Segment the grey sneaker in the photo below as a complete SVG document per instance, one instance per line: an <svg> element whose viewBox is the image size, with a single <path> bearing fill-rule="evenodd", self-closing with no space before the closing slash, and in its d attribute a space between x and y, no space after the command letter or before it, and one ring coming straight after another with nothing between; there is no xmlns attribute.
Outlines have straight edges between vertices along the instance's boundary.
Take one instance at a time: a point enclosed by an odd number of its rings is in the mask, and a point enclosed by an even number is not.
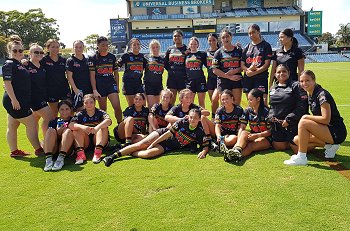
<svg viewBox="0 0 350 231"><path fill-rule="evenodd" d="M64 156L61 155L60 154L55 162L53 167L52 168L53 171L56 171L61 170L64 165Z"/></svg>
<svg viewBox="0 0 350 231"><path fill-rule="evenodd" d="M52 170L54 163L52 159L52 157L48 157L47 159L46 157L46 163L45 164L44 171L48 171Z"/></svg>

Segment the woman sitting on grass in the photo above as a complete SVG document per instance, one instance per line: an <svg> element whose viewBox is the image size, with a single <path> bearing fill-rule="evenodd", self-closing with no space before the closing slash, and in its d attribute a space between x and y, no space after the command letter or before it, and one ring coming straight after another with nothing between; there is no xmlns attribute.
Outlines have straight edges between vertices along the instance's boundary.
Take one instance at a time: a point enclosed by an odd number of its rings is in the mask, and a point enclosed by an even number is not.
<svg viewBox="0 0 350 231"><path fill-rule="evenodd" d="M77 155L75 164L82 164L86 160L85 149L86 149L93 144L95 145L93 160L92 159L93 163L99 163L101 158L103 148L107 144L108 140L108 127L112 122L108 114L105 112L95 107L95 100L94 95L90 94L86 94L83 99L84 109L76 114L72 119L69 127L73 132L74 137L76 145L76 151Z"/></svg>
<svg viewBox="0 0 350 231"><path fill-rule="evenodd" d="M248 100L249 106L244 112L240 120L241 124L240 128L238 132L238 138L236 143L233 149L229 150L224 157L225 161L240 161L241 157L245 157L250 156L252 152L257 151L264 150L270 148L271 144L271 135L270 124L268 120L268 115L269 109L264 104L264 93L258 89L254 88L248 94ZM248 123L250 127L251 131L249 132L245 130Z"/></svg>
<svg viewBox="0 0 350 231"><path fill-rule="evenodd" d="M294 142L298 147L298 153L294 155L288 160L284 161L284 164L289 165L307 165L307 161L306 152L312 150L316 147L325 147L325 158L334 158L337 150L339 149L341 143L346 139L347 131L343 119L340 115L335 102L331 94L316 83L316 76L311 70L305 70L300 77L300 85L308 94L310 109L313 115L304 115L301 119L298 125L298 136L294 137Z"/></svg>
<svg viewBox="0 0 350 231"><path fill-rule="evenodd" d="M148 117L149 127L149 133L159 128L163 128L168 126L168 122L165 120L165 116L173 106L170 103L172 99L173 95L173 93L168 89L166 89L161 91L160 95L161 101L161 103L157 103L153 105L151 109Z"/></svg>
<svg viewBox="0 0 350 231"><path fill-rule="evenodd" d="M223 142L227 146L233 147L237 141L237 132L240 126L240 122L239 120L243 113L243 109L238 105L234 105L234 97L232 91L225 89L221 94L220 98L222 106L217 109L215 116L215 132L217 139L218 143Z"/></svg>
<svg viewBox="0 0 350 231"><path fill-rule="evenodd" d="M133 143L138 141L143 138L146 133L147 129L148 118L149 110L148 108L144 106L145 102L145 98L144 94L140 93L136 93L133 100L133 105L125 109L123 113L124 117L124 120L114 128L113 132L116 140L124 144L118 146L122 148Z"/></svg>
<svg viewBox="0 0 350 231"><path fill-rule="evenodd" d="M208 147L209 143L204 132L203 128L200 123L201 113L199 109L191 109L188 114L185 118L181 119L173 124L170 129L165 128L159 129L153 132L147 137L143 140L131 145L124 148L111 155L104 158L105 165L108 167L112 164L115 159L122 156L131 155L135 157L144 158L152 158L160 155L168 151L172 151L181 149L189 145L194 142L199 143L203 149L198 155L198 158L204 158L208 152Z"/></svg>
<svg viewBox="0 0 350 231"><path fill-rule="evenodd" d="M58 103L58 111L60 116L53 120L49 122L48 129L45 135L44 145L44 149L46 158L46 163L43 171L51 171L49 170L57 171L61 169L64 165L64 160L67 154L71 152L74 140L73 132L67 127L71 119L72 111L73 110L72 105L69 101L64 100ZM53 156L59 149L59 153L56 161L53 161Z"/></svg>

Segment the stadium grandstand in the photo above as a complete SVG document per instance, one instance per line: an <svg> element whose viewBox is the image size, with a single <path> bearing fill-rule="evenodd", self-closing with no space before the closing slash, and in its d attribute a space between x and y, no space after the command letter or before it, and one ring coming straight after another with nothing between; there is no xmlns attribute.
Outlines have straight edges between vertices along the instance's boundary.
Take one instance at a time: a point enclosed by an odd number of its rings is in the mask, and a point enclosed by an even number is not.
<svg viewBox="0 0 350 231"><path fill-rule="evenodd" d="M161 52L164 53L169 46L173 44L172 37L172 32L177 29L183 30L184 36L184 43L188 45L189 37L196 36L200 42L200 50L206 50L208 46L206 39L207 33L219 33L223 28L227 28L234 34L233 41L238 42L245 47L250 41L247 33L249 25L254 23L259 25L264 39L269 42L274 50L280 47L278 39L278 35L280 31L286 28L292 28L299 42L299 46L305 51L315 51L315 43L311 36L322 35L322 28L313 30L316 33L311 33L311 23L307 21L310 16L302 10L302 0L152 0L126 0L128 15L128 19L111 19L111 27L112 43L114 34L118 34L123 41L118 41L114 35L114 44L117 45L119 54L125 46L127 42L130 38L138 38L141 42L141 53L149 53L148 44L153 39L159 40L161 44ZM311 55L307 62L322 62L325 60L350 61L345 55L328 53L326 56L321 58L319 54ZM310 28L308 33L306 27L308 23Z"/></svg>

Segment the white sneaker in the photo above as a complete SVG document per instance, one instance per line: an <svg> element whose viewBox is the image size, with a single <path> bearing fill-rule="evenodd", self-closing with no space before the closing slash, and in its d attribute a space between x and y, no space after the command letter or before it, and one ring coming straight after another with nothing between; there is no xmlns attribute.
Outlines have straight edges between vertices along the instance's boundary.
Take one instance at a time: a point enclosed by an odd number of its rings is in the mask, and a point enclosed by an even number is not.
<svg viewBox="0 0 350 231"><path fill-rule="evenodd" d="M325 144L325 149L326 147L324 154L325 154L325 158L334 158L336 154L336 151L340 148L340 144L327 144L326 146Z"/></svg>
<svg viewBox="0 0 350 231"><path fill-rule="evenodd" d="M285 160L284 163L286 165L293 165L291 166L298 165L307 165L307 158L300 158L299 156L295 155L293 155L289 160Z"/></svg>
<svg viewBox="0 0 350 231"><path fill-rule="evenodd" d="M64 156L61 155L60 154L55 162L53 167L52 170L55 171L61 170L64 165Z"/></svg>
<svg viewBox="0 0 350 231"><path fill-rule="evenodd" d="M48 157L47 159L46 157L46 163L45 164L44 171L48 171L52 170L54 163L52 159L52 157Z"/></svg>

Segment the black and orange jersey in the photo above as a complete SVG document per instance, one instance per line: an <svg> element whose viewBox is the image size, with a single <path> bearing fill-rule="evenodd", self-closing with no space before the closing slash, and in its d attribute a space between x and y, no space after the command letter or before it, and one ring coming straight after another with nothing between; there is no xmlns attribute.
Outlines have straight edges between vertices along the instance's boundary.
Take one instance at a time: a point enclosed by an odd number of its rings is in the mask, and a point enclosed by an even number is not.
<svg viewBox="0 0 350 231"><path fill-rule="evenodd" d="M145 83L158 84L162 84L162 76L164 71L165 65L165 59L166 58L162 57L148 56L150 57L145 57L147 62L145 70L144 81Z"/></svg>
<svg viewBox="0 0 350 231"><path fill-rule="evenodd" d="M165 119L165 115L169 112L172 107L170 104L168 110L163 110L162 108L162 104L160 103L155 103L150 110L150 113L154 116L157 121L159 128L162 128L167 127L168 123Z"/></svg>
<svg viewBox="0 0 350 231"><path fill-rule="evenodd" d="M106 119L110 119L109 115L104 111L97 108L95 108L95 113L92 117L88 115L86 110L85 109L77 113L71 120L71 122L73 122L87 126L91 127L95 127Z"/></svg>
<svg viewBox="0 0 350 231"><path fill-rule="evenodd" d="M117 61L117 66L119 67L123 67L121 66L125 65L125 70L124 72L122 81L124 82L141 83L141 81L145 67L146 67L147 61L142 53L140 53L136 55L131 52L122 55Z"/></svg>
<svg viewBox="0 0 350 231"><path fill-rule="evenodd" d="M234 105L234 108L232 112L227 113L224 106L219 107L216 112L215 115L215 119L214 123L216 124L220 124L221 126L221 131L227 134L233 134L237 135L237 132L240 126L240 118L242 117L243 113L243 108L237 105Z"/></svg>
<svg viewBox="0 0 350 231"><path fill-rule="evenodd" d="M114 78L114 71L117 70L116 63L116 58L113 54L109 53L105 56L101 56L97 51L96 54L88 58L89 71L95 71L95 74L96 78Z"/></svg>
<svg viewBox="0 0 350 231"><path fill-rule="evenodd" d="M219 69L225 73L231 70L237 69L240 68L240 64L242 56L242 49L239 47L234 46L234 49L230 51L225 50L223 47L219 49L215 52L214 57L212 61L212 68L216 68ZM238 76L241 73L237 73Z"/></svg>
<svg viewBox="0 0 350 231"><path fill-rule="evenodd" d="M66 59L63 57L59 56L57 61L53 61L49 55L45 55L47 56L44 56L40 63L46 71L46 75L48 91L50 91L54 88L57 92L61 89L68 89L69 87L68 81L66 77L66 68L65 70L66 63Z"/></svg>
<svg viewBox="0 0 350 231"><path fill-rule="evenodd" d="M212 51L208 49L206 52L207 54L207 64L208 78L217 78L217 77L213 72L212 66L212 62L214 58L214 55L217 50Z"/></svg>
<svg viewBox="0 0 350 231"><path fill-rule="evenodd" d="M175 46L170 46L166 52L165 56L166 62L166 68L168 72L168 76L173 77L185 77L186 75L185 60L187 48L186 44L179 48L174 45Z"/></svg>
<svg viewBox="0 0 350 231"><path fill-rule="evenodd" d="M169 138L172 142L172 148L176 147L177 146L178 148L182 148L190 144L195 142L199 144L203 148L208 146L209 142L208 138L205 134L204 130L201 123L199 122L196 128L190 128L190 126L189 122L187 118L184 118L174 123L169 130L173 135L173 136Z"/></svg>
<svg viewBox="0 0 350 231"><path fill-rule="evenodd" d="M189 53L186 57L185 62L187 78L190 80L197 79L204 77L203 66L203 65L207 66L206 53L201 51L197 51L196 53Z"/></svg>
<svg viewBox="0 0 350 231"><path fill-rule="evenodd" d="M271 60L272 58L272 49L270 44L264 40L258 44L254 44L250 43L244 48L242 56L242 60L247 68L248 68L252 65L254 65L258 68L262 67L265 63L266 60ZM253 76L255 78L268 78L268 70Z"/></svg>
<svg viewBox="0 0 350 231"><path fill-rule="evenodd" d="M247 125L249 122L250 130L251 128L251 133L258 133L270 130L271 127L270 124L268 117L269 113L269 108L265 106L263 110L262 111L261 115L256 114L252 108L250 107L244 110L243 114L240 119L240 121L241 123Z"/></svg>
<svg viewBox="0 0 350 231"><path fill-rule="evenodd" d="M203 108L197 105L192 103L189 107L188 111L186 112L185 113L182 109L182 105L180 104L176 105L171 108L167 114L168 115L176 116L177 117L182 118L186 116L187 114L188 116L189 111L192 109L196 109L203 110Z"/></svg>
<svg viewBox="0 0 350 231"><path fill-rule="evenodd" d="M137 111L134 104L125 109L123 113L124 117L125 118L129 117L133 117L134 119L134 126L140 133L145 134L147 130L148 119L149 109L146 107L142 106L142 107L141 111Z"/></svg>

